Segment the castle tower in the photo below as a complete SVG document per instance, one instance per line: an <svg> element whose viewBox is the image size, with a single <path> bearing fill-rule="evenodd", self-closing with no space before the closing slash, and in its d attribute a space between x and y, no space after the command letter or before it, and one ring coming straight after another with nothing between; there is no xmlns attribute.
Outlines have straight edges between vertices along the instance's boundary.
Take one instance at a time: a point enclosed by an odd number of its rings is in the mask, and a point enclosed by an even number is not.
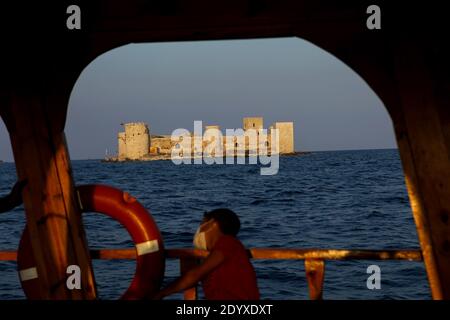
<svg viewBox="0 0 450 320"><path fill-rule="evenodd" d="M132 160L136 160L141 158L144 156L149 154L150 146L149 128L146 123L140 122L135 123L128 123L124 124L125 131L126 157L127 158Z"/></svg>
<svg viewBox="0 0 450 320"><path fill-rule="evenodd" d="M244 117L243 120L243 127L244 131L250 129L263 129L263 117Z"/></svg>
<svg viewBox="0 0 450 320"><path fill-rule="evenodd" d="M119 160L122 160L126 158L127 154L126 145L126 141L125 132L119 132L118 135L118 156Z"/></svg>
<svg viewBox="0 0 450 320"><path fill-rule="evenodd" d="M206 126L205 127L205 131L206 131L210 129L215 129L220 131L220 126L218 125L208 125Z"/></svg>
<svg viewBox="0 0 450 320"><path fill-rule="evenodd" d="M251 142L251 138L246 138L245 145L244 147L246 152L257 154L259 151L259 143L261 131L264 127L263 126L263 117L244 117L243 120L243 127L244 131L251 130L249 129L257 130L256 135L256 139L258 140ZM250 131L246 133L250 133L252 131Z"/></svg>
<svg viewBox="0 0 450 320"><path fill-rule="evenodd" d="M279 141L279 153L281 154L292 153L295 151L294 148L294 129L293 122L276 122L271 126L271 130L273 128L278 129Z"/></svg>

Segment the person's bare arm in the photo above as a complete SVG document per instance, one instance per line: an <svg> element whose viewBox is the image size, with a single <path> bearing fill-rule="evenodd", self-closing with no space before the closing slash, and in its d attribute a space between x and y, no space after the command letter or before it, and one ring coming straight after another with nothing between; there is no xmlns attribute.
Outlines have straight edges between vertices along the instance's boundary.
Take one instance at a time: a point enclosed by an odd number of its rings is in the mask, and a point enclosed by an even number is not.
<svg viewBox="0 0 450 320"><path fill-rule="evenodd" d="M5 197L4 198L0 198L0 213L3 212L9 211L23 203L22 202L22 191L27 182L25 181L27 180L23 180L16 183L9 194Z"/></svg>
<svg viewBox="0 0 450 320"><path fill-rule="evenodd" d="M156 294L152 299L161 299L164 297L181 291L192 287L195 285L208 274L216 268L223 262L225 258L222 252L213 250L205 260L203 263L193 268L188 271L182 276L165 288Z"/></svg>

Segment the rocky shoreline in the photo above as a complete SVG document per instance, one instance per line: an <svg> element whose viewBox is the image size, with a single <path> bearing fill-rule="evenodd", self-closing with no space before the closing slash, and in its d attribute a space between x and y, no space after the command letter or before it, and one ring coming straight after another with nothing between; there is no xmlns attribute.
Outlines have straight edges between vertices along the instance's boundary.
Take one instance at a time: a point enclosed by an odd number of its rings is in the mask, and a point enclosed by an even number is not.
<svg viewBox="0 0 450 320"><path fill-rule="evenodd" d="M167 160L171 160L172 158L170 154L164 154L162 155L148 155L143 157L139 159L119 159L116 157L108 157L101 160L101 162L141 162L150 161ZM305 151L295 151L297 152L290 153L280 154L281 157L287 157L298 156L310 154L313 152ZM191 157L187 159L195 159L202 158L202 156L197 156L199 157ZM247 158L250 156L246 155L245 157ZM235 158L237 157L236 155Z"/></svg>

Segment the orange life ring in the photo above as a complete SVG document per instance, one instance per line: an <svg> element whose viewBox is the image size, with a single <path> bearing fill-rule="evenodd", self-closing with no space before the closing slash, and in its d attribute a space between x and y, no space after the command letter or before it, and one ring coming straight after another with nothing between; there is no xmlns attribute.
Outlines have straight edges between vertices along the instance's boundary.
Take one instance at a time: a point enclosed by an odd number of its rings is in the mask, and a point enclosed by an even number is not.
<svg viewBox="0 0 450 320"><path fill-rule="evenodd" d="M155 222L150 214L138 201L127 193L113 187L102 185L84 185L76 188L80 206L82 212L95 212L102 213L116 220L124 226L131 236L136 248L136 270L135 275L127 291L122 295L121 299L142 299L158 291L161 285L164 274L165 264L163 240ZM38 275L27 229L26 227L20 241L17 259L18 269L22 287L28 299L40 299L38 279Z"/></svg>

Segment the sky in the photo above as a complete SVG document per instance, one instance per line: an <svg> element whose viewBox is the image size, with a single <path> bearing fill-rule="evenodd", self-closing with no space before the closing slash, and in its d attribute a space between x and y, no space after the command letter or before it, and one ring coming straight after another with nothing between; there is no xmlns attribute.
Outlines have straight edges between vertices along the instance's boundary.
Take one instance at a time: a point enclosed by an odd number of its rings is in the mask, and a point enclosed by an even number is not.
<svg viewBox="0 0 450 320"><path fill-rule="evenodd" d="M117 134L121 129L121 123L139 121L146 122L149 126L151 134L169 134L177 128L185 128L192 132L194 120L202 120L204 125L220 125L223 132L227 128L242 128L242 117L263 116L265 129L277 121L294 121L295 149L301 151L350 150L363 149L396 148L396 144L391 120L380 99L359 75L332 55L311 43L297 38L131 44L110 51L98 57L83 70L71 94L66 125L66 133L71 159L96 159L117 153ZM0 120L0 160L13 161L9 137L4 125Z"/></svg>

